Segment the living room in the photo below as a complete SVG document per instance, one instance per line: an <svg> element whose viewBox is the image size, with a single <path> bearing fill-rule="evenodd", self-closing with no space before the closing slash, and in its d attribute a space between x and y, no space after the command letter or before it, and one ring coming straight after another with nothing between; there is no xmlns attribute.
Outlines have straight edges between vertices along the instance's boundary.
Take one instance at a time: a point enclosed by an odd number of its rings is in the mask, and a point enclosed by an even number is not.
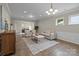
<svg viewBox="0 0 79 59"><path fill-rule="evenodd" d="M1 21L0 25L0 53L1 51L0 55L4 55L17 56L78 56L79 54L79 29L78 31L79 27L79 3L4 3L0 4L0 23ZM1 41L5 36L6 41ZM7 41L7 38L8 40L9 38L13 40ZM6 43L4 42L8 42L8 43ZM11 43L9 43L9 42L13 42ZM5 46L9 45L8 46L8 47ZM9 35L8 37L6 36ZM10 50L8 50L9 48ZM8 52L10 51L10 53Z"/></svg>

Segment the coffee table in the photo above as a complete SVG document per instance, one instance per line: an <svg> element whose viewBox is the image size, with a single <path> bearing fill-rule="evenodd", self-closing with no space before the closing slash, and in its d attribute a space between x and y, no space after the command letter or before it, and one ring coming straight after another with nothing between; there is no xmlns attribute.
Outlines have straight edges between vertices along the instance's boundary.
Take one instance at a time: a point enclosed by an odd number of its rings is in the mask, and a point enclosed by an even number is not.
<svg viewBox="0 0 79 59"><path fill-rule="evenodd" d="M32 37L32 40L36 43L37 43L42 39L45 37L42 35L36 35Z"/></svg>

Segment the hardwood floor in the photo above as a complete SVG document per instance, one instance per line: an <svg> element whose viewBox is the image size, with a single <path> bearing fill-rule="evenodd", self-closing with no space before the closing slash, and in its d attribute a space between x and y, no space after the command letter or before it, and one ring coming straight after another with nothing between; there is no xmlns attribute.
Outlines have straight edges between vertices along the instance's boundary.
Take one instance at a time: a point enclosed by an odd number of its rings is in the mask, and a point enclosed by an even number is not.
<svg viewBox="0 0 79 59"><path fill-rule="evenodd" d="M63 41L57 40L56 41L60 42L58 44L52 47L40 52L41 53L39 53L34 56L79 56L79 45L74 44ZM22 37L17 37L16 44L16 53L13 55L18 56L33 56L33 55L29 49L26 45L25 42L20 38ZM26 37L26 39L27 39L27 38Z"/></svg>

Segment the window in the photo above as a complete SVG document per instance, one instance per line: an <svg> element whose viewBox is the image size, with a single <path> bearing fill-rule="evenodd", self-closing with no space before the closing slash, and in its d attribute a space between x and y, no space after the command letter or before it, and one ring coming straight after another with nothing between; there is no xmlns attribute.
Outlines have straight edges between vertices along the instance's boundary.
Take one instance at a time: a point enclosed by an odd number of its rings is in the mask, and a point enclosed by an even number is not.
<svg viewBox="0 0 79 59"><path fill-rule="evenodd" d="M64 25L64 18L63 17L61 18L57 18L56 21L56 25Z"/></svg>
<svg viewBox="0 0 79 59"><path fill-rule="evenodd" d="M79 24L79 15L73 15L75 16L70 16L69 19L69 25L75 24Z"/></svg>

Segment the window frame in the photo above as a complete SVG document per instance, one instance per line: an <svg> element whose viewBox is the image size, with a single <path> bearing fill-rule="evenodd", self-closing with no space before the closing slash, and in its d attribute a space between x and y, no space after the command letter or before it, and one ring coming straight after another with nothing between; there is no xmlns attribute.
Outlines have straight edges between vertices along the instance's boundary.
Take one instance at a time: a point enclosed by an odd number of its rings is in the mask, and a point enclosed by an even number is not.
<svg viewBox="0 0 79 59"><path fill-rule="evenodd" d="M72 24L71 21L71 17L79 16L79 14L73 14L75 15L70 15L68 21L68 25L79 25L79 24Z"/></svg>

